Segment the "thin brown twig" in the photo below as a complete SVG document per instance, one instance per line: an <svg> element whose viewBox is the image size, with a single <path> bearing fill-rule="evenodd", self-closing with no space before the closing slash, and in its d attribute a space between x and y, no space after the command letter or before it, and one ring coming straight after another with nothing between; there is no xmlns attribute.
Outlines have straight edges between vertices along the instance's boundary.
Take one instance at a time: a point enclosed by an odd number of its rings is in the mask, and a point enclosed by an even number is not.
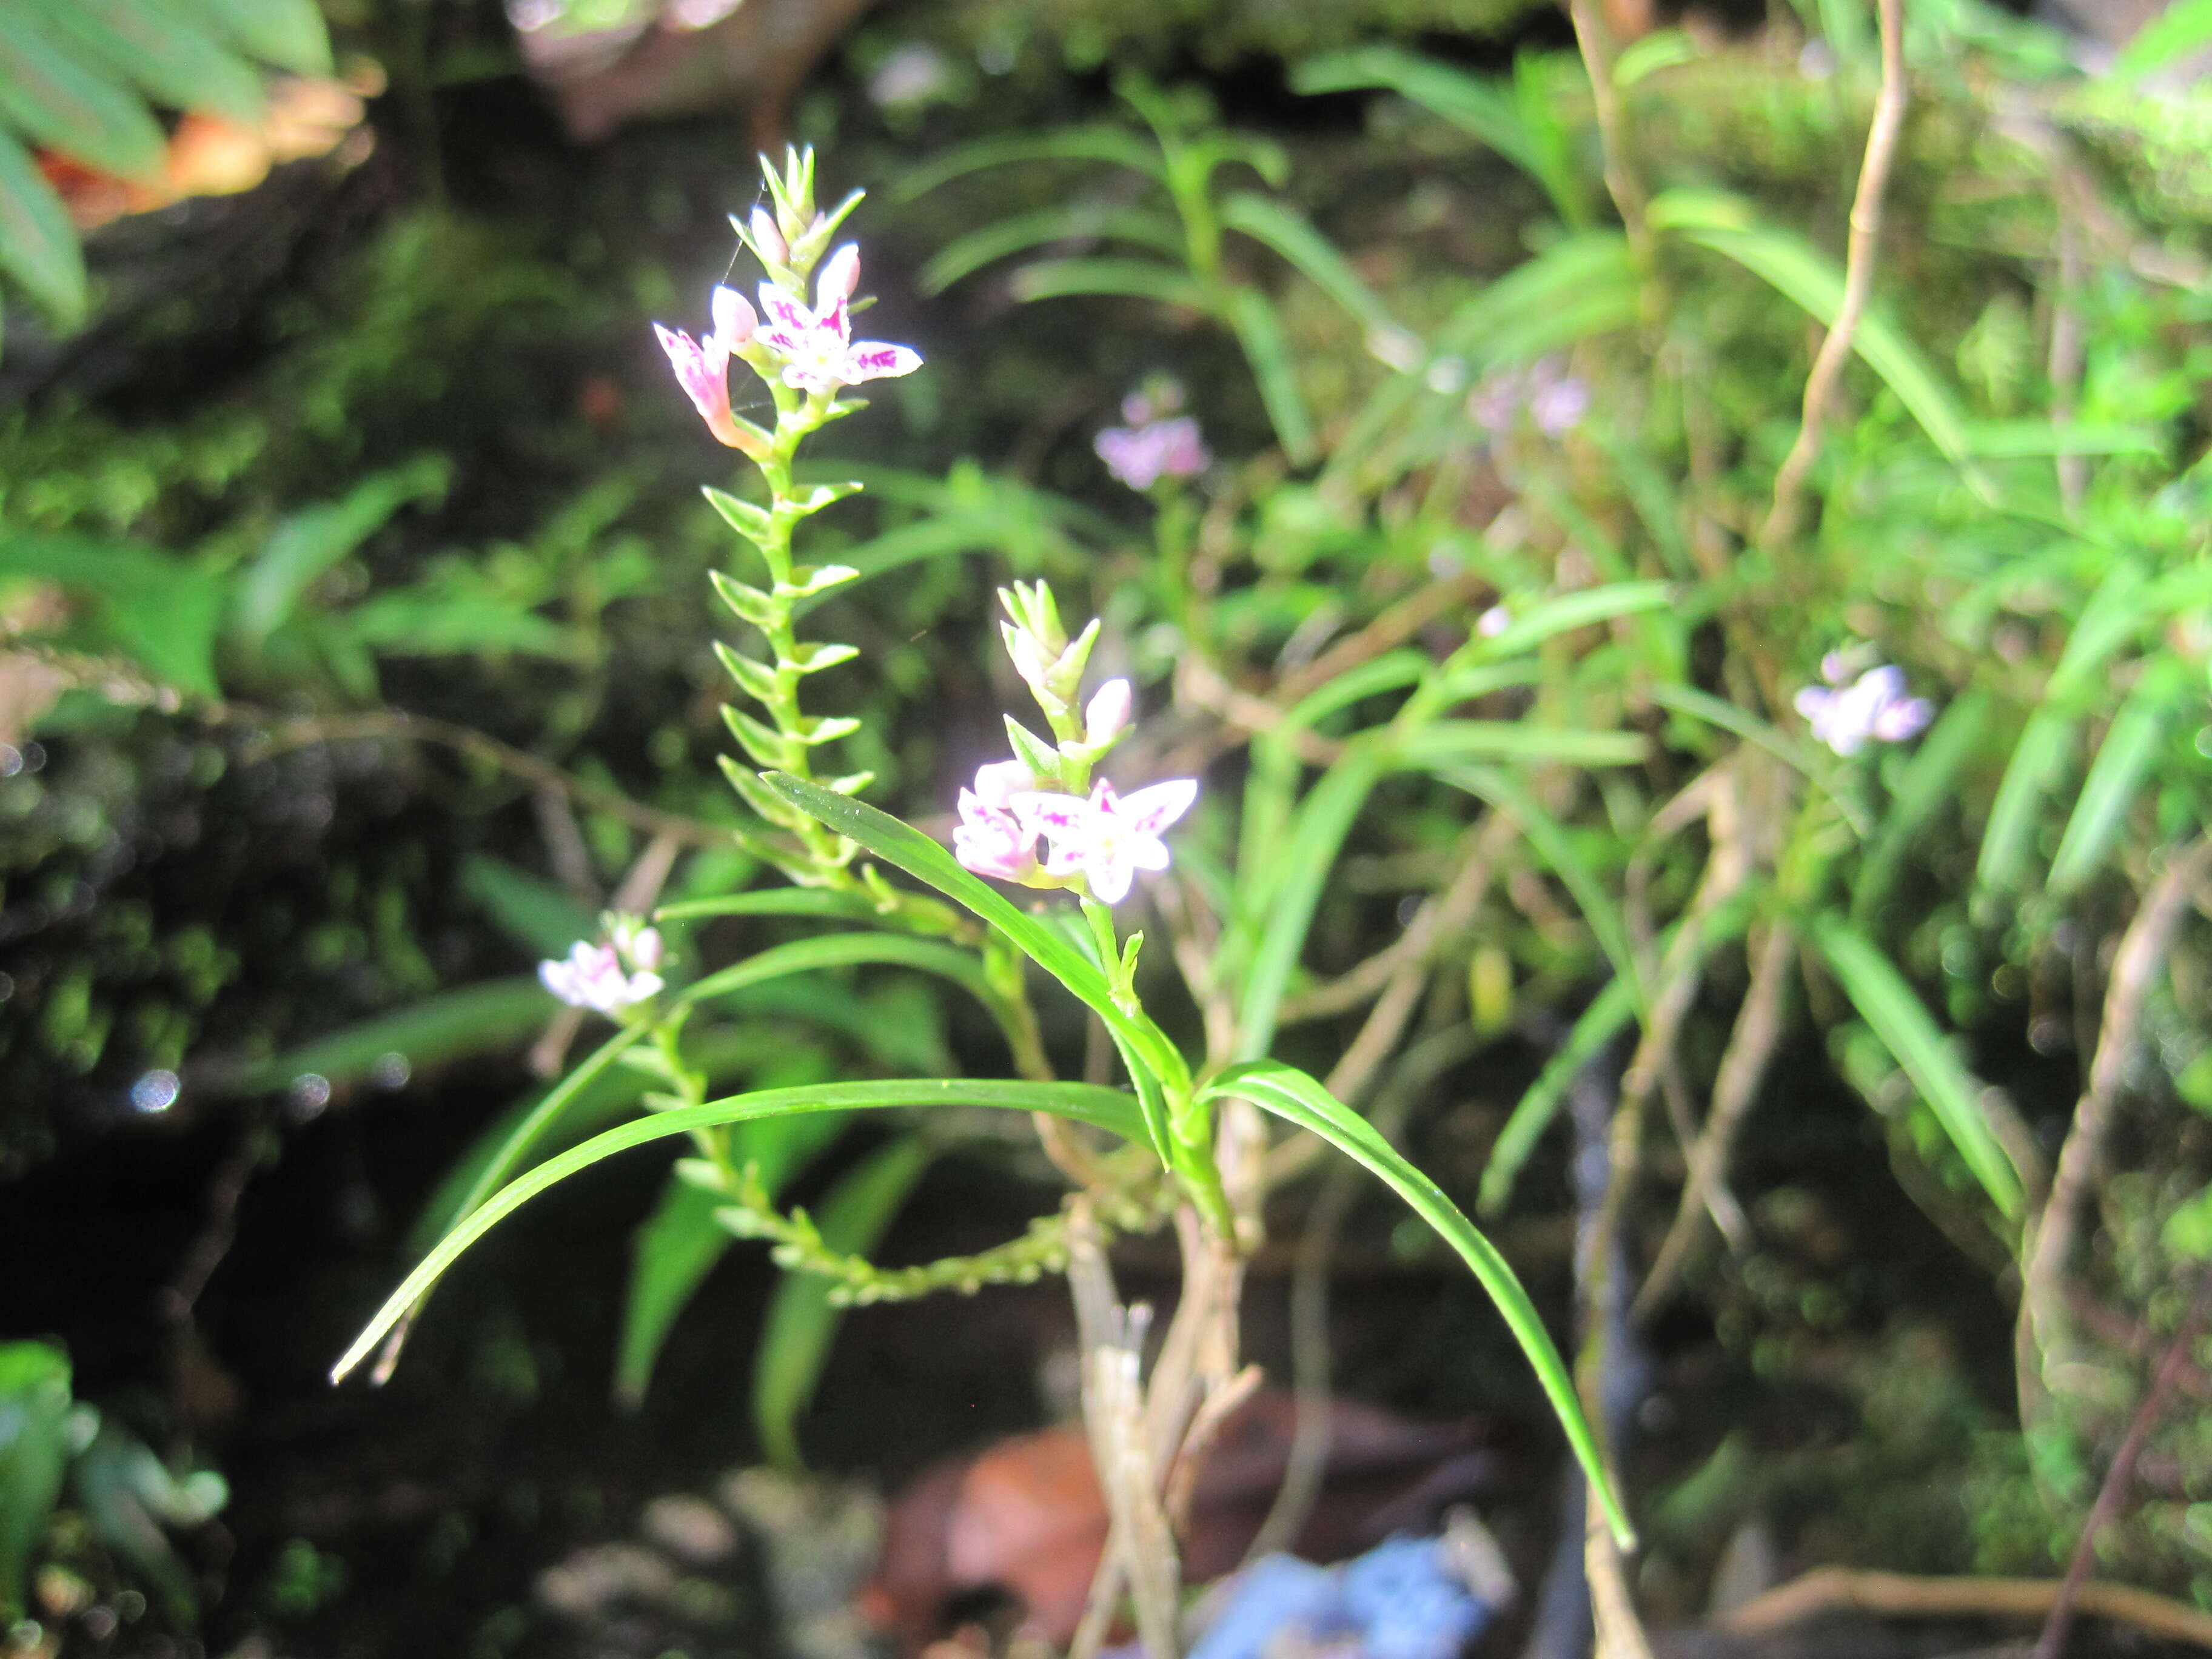
<svg viewBox="0 0 2212 1659"><path fill-rule="evenodd" d="M2044 1355L2061 1341L2065 1321L2063 1284L2077 1237L2081 1212L2101 1171L2107 1138L2149 990L2198 882L2212 871L2212 834L2172 856L2165 871L2147 890L2116 951L2104 1002L2101 1027L2087 1085L2060 1151L2043 1211L2033 1226L2022 1256L2021 1313L2016 1332L2016 1357L2024 1421L2033 1419L2033 1389L2039 1389Z"/></svg>
<svg viewBox="0 0 2212 1659"><path fill-rule="evenodd" d="M1772 504L1759 540L1770 550L1794 538L1802 519L1803 484L1818 453L1828 407L1871 294L1885 193L1910 97L1902 43L1902 0L1877 0L1881 57L1881 78L1850 213L1843 295L1834 324L1823 341L1806 382L1800 430L1776 477Z"/></svg>
<svg viewBox="0 0 2212 1659"><path fill-rule="evenodd" d="M2078 1599L2094 1563L2095 1540L2116 1516L2132 1481L2135 1468L2152 1431L2174 1391L2212 1306L2212 1267L2199 1271L2197 1286L2179 1327L2114 1456L2087 1516L2035 1649L2032 1659L2060 1659Z"/></svg>
<svg viewBox="0 0 2212 1659"><path fill-rule="evenodd" d="M1715 1078L1711 1103L1704 1126L1687 1152L1687 1171L1674 1222L1631 1309L1631 1321L1642 1324L1665 1300L1699 1231L1710 1192L1723 1181L1735 1139L1756 1097L1783 1032L1788 970L1795 954L1795 934L1784 921L1772 922L1756 950L1752 979Z"/></svg>
<svg viewBox="0 0 2212 1659"><path fill-rule="evenodd" d="M1596 0L1570 0L1570 14L1580 52L1591 84L1593 104L1603 161L1604 180L1620 216L1638 264L1648 272L1651 265L1645 194L1629 160L1625 113L1613 73L1613 41Z"/></svg>
<svg viewBox="0 0 2212 1659"><path fill-rule="evenodd" d="M2022 1618L2045 1615L2062 1589L2058 1580L1928 1577L1830 1566L1815 1570L1735 1607L1717 1622L1732 1633L1753 1636L1771 1632L1832 1609L1850 1608L1879 1615L1915 1618L1960 1617ZM2103 1581L2081 1585L2076 1604L2082 1612L2129 1625L2148 1632L2212 1650L2212 1616L2150 1592Z"/></svg>
<svg viewBox="0 0 2212 1659"><path fill-rule="evenodd" d="M265 736L248 746L246 759L256 762L292 748L362 738L390 738L434 744L482 759L527 782L557 790L579 804L606 813L651 835L668 835L684 845L726 848L732 844L736 826L719 825L648 806L474 729L430 717L390 710L368 714L276 723ZM267 717L258 713L234 709L223 712L228 724L262 724Z"/></svg>

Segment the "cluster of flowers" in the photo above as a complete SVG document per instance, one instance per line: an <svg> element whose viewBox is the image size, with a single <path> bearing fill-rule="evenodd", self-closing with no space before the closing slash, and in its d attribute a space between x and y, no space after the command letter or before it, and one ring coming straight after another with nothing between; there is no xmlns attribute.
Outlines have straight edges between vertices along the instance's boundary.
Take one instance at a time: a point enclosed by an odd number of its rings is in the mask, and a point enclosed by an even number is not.
<svg viewBox="0 0 2212 1659"><path fill-rule="evenodd" d="M709 428L721 442L760 459L769 451L769 435L733 413L726 372L732 356L748 362L763 378L817 398L833 397L840 388L909 374L921 365L920 355L904 345L851 338L850 303L859 283L860 262L857 244L845 243L820 263L811 307L789 264L806 265L820 250L806 246L810 236L825 240L835 220L822 214L795 244L786 240L772 215L757 207L747 227L747 240L787 282L764 281L758 288L759 313L734 288L717 286L710 297L713 331L702 340L657 324L654 330L679 381Z"/></svg>
<svg viewBox="0 0 2212 1659"><path fill-rule="evenodd" d="M1539 431L1550 438L1561 436L1578 425L1590 408L1591 394L1587 381L1566 373L1559 359L1547 356L1524 368L1502 371L1486 377L1469 395L1467 404L1469 416L1493 435L1503 435L1514 428L1524 410Z"/></svg>
<svg viewBox="0 0 2212 1659"><path fill-rule="evenodd" d="M1182 477L1197 475L1211 465L1212 458L1194 418L1177 413L1182 405L1182 391L1174 381L1162 378L1124 398L1120 410L1127 426L1103 428L1094 440L1095 451L1114 477L1133 490L1146 491L1162 477Z"/></svg>
<svg viewBox="0 0 2212 1659"><path fill-rule="evenodd" d="M571 1006L590 1009L613 1017L653 997L665 984L658 972L664 957L664 945L657 930L644 925L639 917L610 915L603 919L608 937L605 943L575 942L566 957L541 961L538 971L542 984L560 1001Z"/></svg>
<svg viewBox="0 0 2212 1659"><path fill-rule="evenodd" d="M1129 894L1136 873L1169 868L1170 855L1162 836L1193 805L1199 787L1194 779L1170 780L1121 796L1104 778L1088 783L1090 769L1129 731L1133 695L1127 679L1110 679L1097 689L1077 718L1073 703L1099 627L1095 619L1073 643L1061 632L1042 585L1001 593L1012 620L1002 627L1008 653L1052 726L1058 744L1049 746L1009 720L1018 755L978 769L972 788L960 790L953 849L961 865L976 873L1042 889L1081 885L1088 896L1111 906Z"/></svg>
<svg viewBox="0 0 2212 1659"><path fill-rule="evenodd" d="M1911 738L1927 726L1933 716L1933 707L1926 699L1907 696L1904 671L1889 664L1870 667L1853 678L1854 652L1827 653L1820 666L1825 685L1808 687L1797 692L1793 701L1797 712L1808 721L1814 737L1842 757L1854 756L1869 740L1894 743Z"/></svg>

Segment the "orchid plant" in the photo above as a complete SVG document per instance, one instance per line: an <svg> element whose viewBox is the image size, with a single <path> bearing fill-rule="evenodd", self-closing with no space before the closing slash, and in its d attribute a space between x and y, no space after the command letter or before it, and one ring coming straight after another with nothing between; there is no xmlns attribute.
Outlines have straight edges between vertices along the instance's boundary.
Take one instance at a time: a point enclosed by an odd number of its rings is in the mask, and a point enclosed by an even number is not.
<svg viewBox="0 0 2212 1659"><path fill-rule="evenodd" d="M1006 719L1010 752L957 791L951 849L860 800L868 774L817 774L817 757L856 725L804 712L805 681L858 656L852 646L799 638L804 603L857 579L854 568L797 562L793 532L859 485L800 486L793 461L811 434L862 407L850 388L921 367L912 349L850 337L861 259L854 244L830 245L860 196L817 210L811 152L764 168L770 205L732 226L764 273L756 307L726 285L712 294L707 337L658 330L678 380L714 436L754 465L763 498L705 492L752 552L750 570L714 574L714 587L751 643L716 647L744 707L723 711L747 763L724 759L728 781L758 822L732 835L793 885L662 908L661 924L717 915L796 915L846 926L680 981L676 957L641 917L609 916L605 936L542 967L544 983L562 1001L613 1018L617 1030L544 1097L485 1167L447 1231L337 1363L341 1377L379 1350L468 1245L535 1194L628 1146L686 1136L695 1154L678 1167L728 1234L770 1239L784 1265L830 1279L842 1298L862 1301L1064 1270L1072 1280L1085 1346L1085 1409L1115 1525L1081 1648L1096 1648L1127 1586L1147 1650L1158 1659L1176 1650L1175 1534L1188 1486L1170 1482L1259 1376L1237 1362L1237 1291L1243 1261L1259 1242L1272 1115L1304 1144L1335 1146L1395 1189L1473 1268L1527 1354L1617 1534L1628 1530L1567 1372L1527 1294L1498 1252L1439 1188L1310 1074L1268 1058L1264 1030L1189 1056L1147 1007L1142 933L1120 920L1174 859L1170 841L1200 796L1190 776L1109 780L1100 767L1136 730L1134 689L1126 678L1084 688L1100 622L1069 634L1044 582L1004 588L1001 641L1046 729ZM834 1246L803 1212L781 1213L732 1134L738 1127L780 1116L933 1105L1028 1111L1073 1190L1058 1213L985 1255L887 1272ZM931 972L977 996L1004 1033L1016 1078L824 1082L714 1097L686 1027L702 1006L784 974L870 962ZM1102 1247L1109 1231L1173 1219L1187 1285L1148 1376L1143 1370L1145 1311L1120 1303ZM1119 1057L1124 1086L1057 1079L1030 997L1038 977L1082 1002ZM523 1169L580 1091L617 1065L647 1073L653 1113ZM1147 404L1127 467L1153 479L1187 477L1204 463L1196 427ZM1280 952L1259 951L1240 970L1261 1006L1279 998ZM728 380L741 367L770 400L775 421L765 427L740 414ZM1449 678L1418 697L1407 732L1455 700ZM1465 665L1542 635L1542 618L1519 640L1472 638ZM1028 890L1022 904L991 882Z"/></svg>

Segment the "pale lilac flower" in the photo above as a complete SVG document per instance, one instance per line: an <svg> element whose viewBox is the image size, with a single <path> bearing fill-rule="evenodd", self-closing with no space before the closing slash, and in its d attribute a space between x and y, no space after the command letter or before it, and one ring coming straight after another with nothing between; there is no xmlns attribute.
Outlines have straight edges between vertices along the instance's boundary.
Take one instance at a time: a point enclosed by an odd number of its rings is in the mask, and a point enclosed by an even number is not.
<svg viewBox="0 0 2212 1659"><path fill-rule="evenodd" d="M878 68L867 82L867 96L879 107L895 109L927 102L948 88L951 77L950 64L942 54L927 43L914 42L896 50Z"/></svg>
<svg viewBox="0 0 2212 1659"><path fill-rule="evenodd" d="M1588 384L1578 377L1568 376L1538 386L1530 394L1528 405L1532 417L1539 430L1548 436L1559 437L1577 426L1588 412L1591 399Z"/></svg>
<svg viewBox="0 0 2212 1659"><path fill-rule="evenodd" d="M1017 757L979 767L974 784L974 793L986 805L1002 809L1008 806L1015 794L1035 790L1036 780L1027 763Z"/></svg>
<svg viewBox="0 0 2212 1659"><path fill-rule="evenodd" d="M566 958L544 960L539 963L539 976L546 989L564 1004L613 1016L655 995L665 983L658 975L646 970L626 974L615 946L577 941Z"/></svg>
<svg viewBox="0 0 2212 1659"><path fill-rule="evenodd" d="M1064 794L1036 793L1016 795L1012 808L1024 827L1048 838L1052 845L1042 866L1048 874L1064 878L1082 875L1092 896L1110 906L1127 896L1136 871L1158 872L1170 867L1170 853L1159 836L1192 805L1199 787L1195 780L1172 780L1120 797L1109 781L1100 779L1088 799Z"/></svg>
<svg viewBox="0 0 2212 1659"><path fill-rule="evenodd" d="M1021 880L1036 869L1034 849L1039 833L1037 827L1029 826L1006 805L992 804L965 787L958 794L959 821L953 831L953 846L957 860L965 868L975 873L1008 880Z"/></svg>
<svg viewBox="0 0 2212 1659"><path fill-rule="evenodd" d="M1500 604L1489 608L1477 618L1476 633L1483 638L1495 638L1503 634L1510 624L1512 619L1510 611L1505 605Z"/></svg>
<svg viewBox="0 0 2212 1659"><path fill-rule="evenodd" d="M1133 692L1127 678L1115 678L1102 684L1086 706L1085 715L1085 743L1096 747L1120 735L1128 726L1133 710Z"/></svg>
<svg viewBox="0 0 2212 1659"><path fill-rule="evenodd" d="M657 930L645 924L640 916L615 915L608 918L611 941L621 960L632 969L655 973L661 964L665 952L663 941Z"/></svg>
<svg viewBox="0 0 2212 1659"><path fill-rule="evenodd" d="M879 342L851 340L848 300L860 272L857 250L848 245L827 261L817 283L815 310L769 283L758 289L766 323L756 337L783 362L782 379L786 385L816 394L872 380L905 375L921 366L920 356L908 347Z"/></svg>
<svg viewBox="0 0 2212 1659"><path fill-rule="evenodd" d="M1194 418L1177 416L1128 427L1103 428L1094 441L1095 451L1115 478L1134 490L1146 490L1162 477L1190 477L1204 471L1212 460ZM1145 404L1145 400L1133 398L1125 404L1125 415L1132 404Z"/></svg>
<svg viewBox="0 0 2212 1659"><path fill-rule="evenodd" d="M657 337L667 355L679 382L714 435L730 447L750 448L732 416L726 370L732 351L755 333L757 319L742 295L725 285L714 289L710 304L715 327L704 341L695 341L687 331L653 325Z"/></svg>
<svg viewBox="0 0 2212 1659"><path fill-rule="evenodd" d="M1803 688L1795 695L1794 707L1809 722L1814 736L1841 757L1854 756L1869 739L1897 743L1915 736L1929 724L1934 711L1928 700L1905 696L1907 684L1903 671L1891 665L1870 668L1846 685L1850 670L1841 653L1832 653L1823 659L1822 672L1829 685Z"/></svg>

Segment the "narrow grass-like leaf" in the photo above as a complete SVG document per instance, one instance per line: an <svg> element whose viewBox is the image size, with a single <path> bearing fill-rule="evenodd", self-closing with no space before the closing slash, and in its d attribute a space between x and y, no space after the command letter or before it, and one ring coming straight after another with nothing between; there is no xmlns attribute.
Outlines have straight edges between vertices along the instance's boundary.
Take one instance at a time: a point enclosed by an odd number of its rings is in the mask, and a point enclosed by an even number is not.
<svg viewBox="0 0 2212 1659"><path fill-rule="evenodd" d="M1469 792L1513 817L1527 842L1559 878L1575 900L1600 947L1612 964L1616 978L1626 985L1639 1013L1648 1004L1648 996L1625 921L1608 886L1580 854L1565 827L1516 781L1492 769L1458 763L1436 767L1436 775L1442 781Z"/></svg>
<svg viewBox="0 0 2212 1659"><path fill-rule="evenodd" d="M705 976L682 989L671 1000L675 1007L702 1003L772 979L826 968L871 964L902 966L933 974L964 987L989 1006L995 996L977 956L952 945L902 934L869 932L826 934L776 945Z"/></svg>
<svg viewBox="0 0 2212 1659"><path fill-rule="evenodd" d="M517 977L485 982L439 993L392 1013L374 1017L255 1064L239 1080L237 1088L248 1093L284 1089L301 1075L314 1074L337 1084L367 1077L381 1058L396 1053L416 1067L515 1044L546 1019L556 1006L535 977Z"/></svg>
<svg viewBox="0 0 2212 1659"><path fill-rule="evenodd" d="M788 1114L939 1106L978 1107L1051 1113L1132 1139L1145 1134L1133 1097L1120 1091L1083 1084L927 1079L823 1084L807 1087L761 1091L694 1107L675 1109L611 1129L528 1170L467 1214L395 1290L331 1370L332 1381L340 1380L362 1363L470 1246L532 1197L616 1153L672 1135Z"/></svg>
<svg viewBox="0 0 2212 1659"><path fill-rule="evenodd" d="M61 201L21 143L9 132L0 130L0 270L21 285L63 331L72 330L82 321L88 302L88 287L81 246Z"/></svg>
<svg viewBox="0 0 2212 1659"><path fill-rule="evenodd" d="M1286 456L1295 466L1311 461L1316 451L1311 419L1297 383L1296 364L1286 344L1273 304L1257 289L1238 286L1227 297L1228 319L1252 369L1262 401Z"/></svg>
<svg viewBox="0 0 2212 1659"><path fill-rule="evenodd" d="M918 271L915 283L922 293L934 295L989 264L1037 246L1080 239L1130 242L1180 261L1185 251L1182 235L1172 221L1153 209L1094 200L1079 200L1010 216L966 234L944 246Z"/></svg>
<svg viewBox="0 0 2212 1659"><path fill-rule="evenodd" d="M1299 803L1279 849L1277 868L1239 872L1241 880L1252 881L1268 896L1263 924L1243 979L1237 1009L1236 1054L1247 1060L1264 1056L1273 1042L1283 997L1304 946L1321 896L1348 832L1391 762L1389 750L1378 738L1354 741Z"/></svg>
<svg viewBox="0 0 2212 1659"><path fill-rule="evenodd" d="M717 1219L716 1212L728 1202L726 1196L672 1175L653 1213L636 1231L617 1351L614 1391L617 1403L634 1410L645 1398L657 1360L678 1315L736 1238Z"/></svg>
<svg viewBox="0 0 2212 1659"><path fill-rule="evenodd" d="M2102 868L2154 764L2167 723L2190 690L2182 664L2163 657L2147 668L2136 687L2111 722L2092 763L2052 862L2047 883L2053 893L2071 894Z"/></svg>
<svg viewBox="0 0 2212 1659"><path fill-rule="evenodd" d="M1633 1547L1634 1530L1607 1474L1601 1452L1580 1407L1571 1377L1527 1292L1503 1256L1433 1181L1406 1160L1375 1127L1336 1099L1308 1074L1276 1062L1262 1060L1234 1066L1206 1085L1207 1098L1243 1098L1331 1143L1389 1186L1462 1257L1496 1304L1528 1358L1621 1547Z"/></svg>
<svg viewBox="0 0 2212 1659"><path fill-rule="evenodd" d="M797 1431L797 1418L814 1393L845 1311L831 1300L831 1283L821 1276L791 1271L781 1277L762 1322L753 1379L753 1410L763 1450L770 1462L791 1471L804 1468ZM908 1136L878 1150L839 1179L813 1217L823 1244L833 1252L865 1257L874 1250L928 1164L928 1149L920 1139Z"/></svg>
<svg viewBox="0 0 2212 1659"><path fill-rule="evenodd" d="M1864 927L1888 891L1907 854L1937 810L1957 799L1956 779L1984 736L1993 701L1985 691L1969 691L1947 707L1903 770L1893 799L1869 844L1853 882L1850 914L1854 926Z"/></svg>
<svg viewBox="0 0 2212 1659"><path fill-rule="evenodd" d="M1179 269L1150 260L1098 258L1042 260L1025 266L1012 277L1010 286L1016 299L1025 301L1076 296L1126 297L1148 300L1204 312L1212 308L1207 291L1198 281Z"/></svg>
<svg viewBox="0 0 2212 1659"><path fill-rule="evenodd" d="M1830 915L1815 920L1808 934L1850 1001L1909 1077L1994 1205L2008 1219L2019 1217L2024 1202L2021 1180L1984 1115L1978 1100L1982 1085L1960 1061L1909 983L1881 951L1843 919Z"/></svg>
<svg viewBox="0 0 2212 1659"><path fill-rule="evenodd" d="M1650 204L1650 222L1654 231L1666 231L1729 259L1768 283L1826 327L1832 327L1842 307L1844 275L1832 259L1796 233L1760 222L1751 203L1721 192L1680 190L1665 192ZM1861 319L1852 340L1855 353L1889 386L1946 458L1962 465L1968 459L1967 426L1958 402L1911 342L1883 314L1870 308Z"/></svg>
<svg viewBox="0 0 2212 1659"><path fill-rule="evenodd" d="M1547 726L1530 721L1497 721L1465 720L1433 721L1401 740L1402 763L1413 766L1433 766L1472 759L1512 759L1589 767L1634 766L1642 763L1650 753L1648 740L1638 732Z"/></svg>
<svg viewBox="0 0 2212 1659"><path fill-rule="evenodd" d="M1524 1092L1499 1134L1480 1178L1477 1202L1480 1213L1493 1218L1504 1211L1525 1163L1556 1117L1566 1089L1577 1073L1633 1020L1638 1008L1631 983L1616 977L1609 980L1577 1018L1565 1042Z"/></svg>
<svg viewBox="0 0 2212 1659"><path fill-rule="evenodd" d="M1224 225L1263 243L1298 270L1374 335L1387 336L1400 331L1400 325L1342 254L1305 219L1270 198L1249 192L1234 192L1220 202L1220 214Z"/></svg>
<svg viewBox="0 0 2212 1659"><path fill-rule="evenodd" d="M875 906L861 896L826 890L794 888L767 890L672 902L658 908L653 913L655 921L674 921L732 915L787 915L871 921L878 919Z"/></svg>
<svg viewBox="0 0 2212 1659"><path fill-rule="evenodd" d="M954 179L992 167L1030 161L1105 161L1159 178L1164 167L1158 149L1126 127L1102 124L1039 133L990 137L951 147L899 177L890 190L891 201L908 202Z"/></svg>

